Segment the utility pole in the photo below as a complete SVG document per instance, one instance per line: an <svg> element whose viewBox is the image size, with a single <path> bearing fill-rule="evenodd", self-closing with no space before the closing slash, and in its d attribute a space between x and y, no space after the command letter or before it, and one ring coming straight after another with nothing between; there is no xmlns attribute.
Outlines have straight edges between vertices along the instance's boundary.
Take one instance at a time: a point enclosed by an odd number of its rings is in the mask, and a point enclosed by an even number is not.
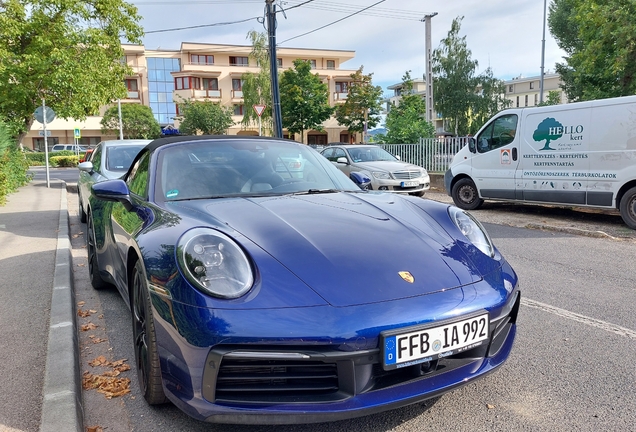
<svg viewBox="0 0 636 432"><path fill-rule="evenodd" d="M268 37L270 60L270 66L272 93L272 111L274 131L274 137L281 138L283 137L282 128L282 117L280 103L280 95L278 79L278 66L276 50L276 7L274 3L275 0L266 0L267 22Z"/></svg>
<svg viewBox="0 0 636 432"><path fill-rule="evenodd" d="M543 37L542 41L541 62L541 66L540 71L541 69L540 84L540 91L539 100L541 104L544 99L544 70L545 48L545 40L546 22L546 18L547 0L544 0L543 24Z"/></svg>
<svg viewBox="0 0 636 432"><path fill-rule="evenodd" d="M437 15L439 13L435 12L426 16L421 21L425 22L425 49L426 53L425 57L426 91L426 120L432 124L434 120L434 109L433 86L432 63L431 34L431 18Z"/></svg>

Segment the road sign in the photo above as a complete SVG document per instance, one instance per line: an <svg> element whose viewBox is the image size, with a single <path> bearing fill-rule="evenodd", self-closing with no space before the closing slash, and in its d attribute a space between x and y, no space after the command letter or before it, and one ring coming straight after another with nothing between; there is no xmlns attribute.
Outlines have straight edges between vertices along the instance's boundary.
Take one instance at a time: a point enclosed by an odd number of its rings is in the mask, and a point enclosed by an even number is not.
<svg viewBox="0 0 636 432"><path fill-rule="evenodd" d="M41 107L36 108L34 115L37 121L41 123L44 123L44 117L43 113L44 113L43 107L39 106ZM46 122L48 123L52 122L55 118L56 115L53 109L49 107L46 107Z"/></svg>
<svg viewBox="0 0 636 432"><path fill-rule="evenodd" d="M258 116L261 117L266 107L266 105L265 105L255 104L257 105L253 105L253 107Z"/></svg>
<svg viewBox="0 0 636 432"><path fill-rule="evenodd" d="M76 139L80 139L81 137L81 132L80 128L74 128L74 138Z"/></svg>

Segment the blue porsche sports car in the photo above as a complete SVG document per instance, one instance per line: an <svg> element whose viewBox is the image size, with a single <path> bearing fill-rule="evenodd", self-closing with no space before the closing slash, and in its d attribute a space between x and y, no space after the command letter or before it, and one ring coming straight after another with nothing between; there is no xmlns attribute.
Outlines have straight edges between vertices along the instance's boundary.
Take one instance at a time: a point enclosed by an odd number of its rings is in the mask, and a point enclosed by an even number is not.
<svg viewBox="0 0 636 432"><path fill-rule="evenodd" d="M114 284L130 307L139 384L148 404L170 401L196 419L222 423L308 423L343 419L374 413L422 401L469 383L501 366L510 354L515 336L520 297L516 273L493 245L486 231L471 215L455 207L415 197L363 190L313 149L295 142L268 138L232 136L164 138L151 142L139 153L125 177L93 184L87 212L89 267L92 285L99 289ZM304 163L293 171L281 169L288 154L298 155Z"/></svg>

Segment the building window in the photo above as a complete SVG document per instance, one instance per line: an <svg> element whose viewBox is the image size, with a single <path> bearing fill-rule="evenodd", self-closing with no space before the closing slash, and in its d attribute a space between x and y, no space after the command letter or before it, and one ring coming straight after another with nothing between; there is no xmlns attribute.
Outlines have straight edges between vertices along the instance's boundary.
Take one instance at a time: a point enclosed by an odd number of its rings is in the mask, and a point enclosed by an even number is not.
<svg viewBox="0 0 636 432"><path fill-rule="evenodd" d="M516 99L516 107L519 107L519 96L517 96Z"/></svg>
<svg viewBox="0 0 636 432"><path fill-rule="evenodd" d="M316 60L309 60L311 65L312 70L313 69L316 69Z"/></svg>
<svg viewBox="0 0 636 432"><path fill-rule="evenodd" d="M249 58L247 57L243 57L231 56L229 57L230 61L230 65L233 66L249 66Z"/></svg>
<svg viewBox="0 0 636 432"><path fill-rule="evenodd" d="M523 106L528 106L528 95L525 95L525 105Z"/></svg>
<svg viewBox="0 0 636 432"><path fill-rule="evenodd" d="M149 104L155 117L161 126L165 125L172 124L176 113L176 106L173 100L173 91L175 90L176 80L170 73L180 71L180 59L176 58L146 57L147 70L148 76L148 86ZM188 81L188 77L184 77L180 84Z"/></svg>
<svg viewBox="0 0 636 432"><path fill-rule="evenodd" d="M138 83L136 79L126 79L125 81L128 91L131 92L138 91Z"/></svg>
<svg viewBox="0 0 636 432"><path fill-rule="evenodd" d="M530 82L529 84L529 88L532 89L534 89L534 82Z"/></svg>
<svg viewBox="0 0 636 432"><path fill-rule="evenodd" d="M214 56L212 55L198 55L192 54L191 57L191 64L209 65L213 65L214 63Z"/></svg>
<svg viewBox="0 0 636 432"><path fill-rule="evenodd" d="M278 68L282 68L283 66L283 62L282 58L277 58L277 66Z"/></svg>
<svg viewBox="0 0 636 432"><path fill-rule="evenodd" d="M236 91L241 91L242 89L242 80L240 79L232 79L232 89Z"/></svg>
<svg viewBox="0 0 636 432"><path fill-rule="evenodd" d="M327 69L335 69L335 60L327 60L326 63Z"/></svg>
<svg viewBox="0 0 636 432"><path fill-rule="evenodd" d="M216 78L203 78L203 89L208 90L218 90L218 79Z"/></svg>
<svg viewBox="0 0 636 432"><path fill-rule="evenodd" d="M508 90L509 93L512 93L514 91L514 87L513 85L509 85Z"/></svg>
<svg viewBox="0 0 636 432"><path fill-rule="evenodd" d="M336 82L335 84L336 92L339 93L348 93L349 83L347 82Z"/></svg>
<svg viewBox="0 0 636 432"><path fill-rule="evenodd" d="M535 106L538 105L538 94L535 94L534 97L534 104Z"/></svg>
<svg viewBox="0 0 636 432"><path fill-rule="evenodd" d="M234 115L243 115L244 113L244 105L240 105L236 104L238 105L234 105Z"/></svg>
<svg viewBox="0 0 636 432"><path fill-rule="evenodd" d="M175 90L190 89L191 87L190 77L179 77L175 78Z"/></svg>

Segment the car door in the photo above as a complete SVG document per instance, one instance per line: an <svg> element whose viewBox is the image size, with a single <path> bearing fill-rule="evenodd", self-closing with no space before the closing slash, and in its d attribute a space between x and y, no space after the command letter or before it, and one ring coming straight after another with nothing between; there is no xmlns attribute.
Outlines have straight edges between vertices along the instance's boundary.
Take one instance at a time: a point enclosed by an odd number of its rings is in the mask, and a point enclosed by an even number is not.
<svg viewBox="0 0 636 432"><path fill-rule="evenodd" d="M519 161L519 140L517 136L518 114L505 114L494 119L484 128L480 132L475 138L476 152L471 159L473 178L482 198L516 199L516 182L515 178Z"/></svg>

